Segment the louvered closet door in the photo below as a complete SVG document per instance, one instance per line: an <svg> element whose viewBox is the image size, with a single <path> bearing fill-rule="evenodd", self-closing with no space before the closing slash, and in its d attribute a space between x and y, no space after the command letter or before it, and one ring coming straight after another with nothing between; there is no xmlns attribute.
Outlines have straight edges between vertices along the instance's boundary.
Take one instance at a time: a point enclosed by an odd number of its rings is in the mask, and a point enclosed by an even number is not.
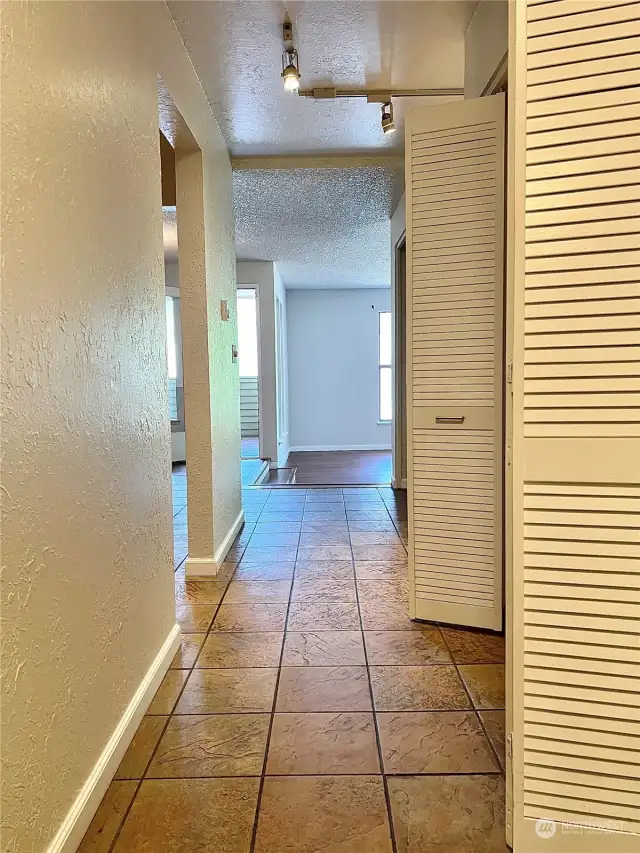
<svg viewBox="0 0 640 853"><path fill-rule="evenodd" d="M514 555L513 760L514 782L513 837L515 851L554 853L623 853L640 849L640 3L566 1L518 4L512 32L514 141L514 332Z"/></svg>
<svg viewBox="0 0 640 853"><path fill-rule="evenodd" d="M407 211L407 374L410 613L416 618L493 629L502 628L502 419L503 329L504 95L410 111L406 136Z"/></svg>

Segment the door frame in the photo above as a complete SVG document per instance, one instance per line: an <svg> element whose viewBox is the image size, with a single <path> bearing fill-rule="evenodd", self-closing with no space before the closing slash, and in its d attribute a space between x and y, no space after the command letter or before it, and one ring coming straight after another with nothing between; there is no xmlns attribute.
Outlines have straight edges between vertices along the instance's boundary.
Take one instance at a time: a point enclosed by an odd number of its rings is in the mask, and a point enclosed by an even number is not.
<svg viewBox="0 0 640 853"><path fill-rule="evenodd" d="M403 194L391 218L391 301L393 340L393 413L392 436L392 478L391 485L393 489L407 489L407 475L406 464L403 472L402 460L407 458L407 448L406 373L407 346L406 324L406 220L405 197ZM397 274L400 270L399 255L404 248L405 262L401 277Z"/></svg>
<svg viewBox="0 0 640 853"><path fill-rule="evenodd" d="M407 418L406 395L406 346L407 342L406 331L406 228L394 245L393 258L394 272L392 290L393 365L393 391L392 472L392 489L407 489ZM404 255L404 262L399 260Z"/></svg>

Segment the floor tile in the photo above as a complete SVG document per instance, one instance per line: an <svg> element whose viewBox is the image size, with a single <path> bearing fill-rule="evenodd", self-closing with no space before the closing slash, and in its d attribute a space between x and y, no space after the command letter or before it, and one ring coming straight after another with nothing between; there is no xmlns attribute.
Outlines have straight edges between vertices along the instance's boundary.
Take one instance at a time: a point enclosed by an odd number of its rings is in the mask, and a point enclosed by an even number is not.
<svg viewBox="0 0 640 853"><path fill-rule="evenodd" d="M347 853L392 853L383 784L380 776L326 776L322 777L272 777L265 780L257 831L255 853Z"/></svg>
<svg viewBox="0 0 640 853"><path fill-rule="evenodd" d="M400 562L406 560L406 551L400 542L396 545L353 545L352 547L354 560L363 561L377 561L396 560Z"/></svg>
<svg viewBox="0 0 640 853"><path fill-rule="evenodd" d="M305 521L321 521L346 520L346 514L344 507L336 508L319 508L326 505L314 505L313 509L305 508L305 512L303 517Z"/></svg>
<svg viewBox="0 0 640 853"><path fill-rule="evenodd" d="M505 665L487 664L482 665L463 665L459 667L462 676L476 708L481 709L503 709L505 705Z"/></svg>
<svg viewBox="0 0 640 853"><path fill-rule="evenodd" d="M254 632L267 631L271 632L284 630L287 610L287 604L269 603L260 604L221 604L212 627L213 632Z"/></svg>
<svg viewBox="0 0 640 853"><path fill-rule="evenodd" d="M356 602L356 588L354 578L340 579L319 579L315 577L307 577L301 576L294 581L292 596L292 601L344 602Z"/></svg>
<svg viewBox="0 0 640 853"><path fill-rule="evenodd" d="M161 740L146 778L164 778L226 776L260 776L262 771L270 719L270 714L217 714L209 716L173 716Z"/></svg>
<svg viewBox="0 0 640 853"><path fill-rule="evenodd" d="M284 563L263 563L243 561L237 568L234 576L234 580L242 581L255 580L265 581L278 580L292 580L296 563L292 561Z"/></svg>
<svg viewBox="0 0 640 853"><path fill-rule="evenodd" d="M360 602L360 609L364 630L422 630L424 626L410 619L408 613L408 602L391 600L382 602L365 600Z"/></svg>
<svg viewBox="0 0 640 853"><path fill-rule="evenodd" d="M258 793L259 779L237 779L156 779L143 782L114 849L114 853L192 853L199 851L223 851L227 853L249 853Z"/></svg>
<svg viewBox="0 0 640 853"><path fill-rule="evenodd" d="M390 519L390 517L386 509L381 508L379 509L368 510L356 509L350 509L346 512L350 523L353 521L386 521Z"/></svg>
<svg viewBox="0 0 640 853"><path fill-rule="evenodd" d="M389 580L358 580L357 586L359 599L362 601L367 601L388 602L393 600L407 603L408 610L408 581L403 578L397 578Z"/></svg>
<svg viewBox="0 0 640 853"><path fill-rule="evenodd" d="M369 713L289 713L275 715L271 735L266 771L270 775L359 774L375 774L380 772L380 767L373 715Z"/></svg>
<svg viewBox="0 0 640 853"><path fill-rule="evenodd" d="M499 768L490 745L474 712L439 712L377 713L385 773L431 774L499 772Z"/></svg>
<svg viewBox="0 0 640 853"><path fill-rule="evenodd" d="M348 535L348 527L345 519L341 520L336 520L324 521L320 520L312 521L306 518L302 524L302 535L307 534L321 534L325 532L330 532L335 533L340 532Z"/></svg>
<svg viewBox="0 0 640 853"><path fill-rule="evenodd" d="M451 663L451 659L438 629L424 629L420 631L365 631L364 635L367 652L368 661L370 665L423 665Z"/></svg>
<svg viewBox="0 0 640 853"><path fill-rule="evenodd" d="M206 640L196 664L196 668L211 668L278 667L282 648L283 632L258 632L254 633L246 632L211 632Z"/></svg>
<svg viewBox="0 0 640 853"><path fill-rule="evenodd" d="M265 510L260 514L259 519L260 524L267 522L286 522L284 521L298 522L302 521L303 509L295 510L275 510Z"/></svg>
<svg viewBox="0 0 640 853"><path fill-rule="evenodd" d="M176 583L175 587L176 603L183 604L213 605L218 604L221 600L225 590L226 584L215 581L207 581L185 580Z"/></svg>
<svg viewBox="0 0 640 853"><path fill-rule="evenodd" d="M497 664L504 663L505 657L505 641L504 636L496 633L443 627L442 631L453 658L458 664Z"/></svg>
<svg viewBox="0 0 640 853"><path fill-rule="evenodd" d="M256 534L291 533L299 533L302 525L300 521L290 522L291 521L275 522L266 522L260 521L255 525L254 532Z"/></svg>
<svg viewBox="0 0 640 853"><path fill-rule="evenodd" d="M194 604L176 604L176 619L183 633L199 633L206 632L210 625L216 610L216 605Z"/></svg>
<svg viewBox="0 0 640 853"><path fill-rule="evenodd" d="M253 712L268 712L272 710L277 672L277 668L254 668L252 669L199 669L193 670L176 707L176 714L244 713Z"/></svg>
<svg viewBox="0 0 640 853"><path fill-rule="evenodd" d="M150 758L159 740L168 717L164 716L144 716L115 774L114 779L140 779L143 775Z"/></svg>
<svg viewBox="0 0 640 853"><path fill-rule="evenodd" d="M334 667L284 667L281 672L276 703L276 711L281 712L359 711L371 711L371 701L366 667L348 666L336 666Z"/></svg>
<svg viewBox="0 0 640 853"><path fill-rule="evenodd" d="M171 713L182 688L189 674L187 670L170 669L164 677L156 693L147 710L147 715L167 715Z"/></svg>
<svg viewBox="0 0 640 853"><path fill-rule="evenodd" d="M315 578L320 580L327 579L353 579L354 574L352 560L342 561L325 561L305 560L297 562L295 570L296 580L303 578Z"/></svg>
<svg viewBox="0 0 640 853"><path fill-rule="evenodd" d="M276 563L290 561L295 561L298 549L297 546L275 546L271 547L263 546L253 546L251 542L244 553L243 560L247 562Z"/></svg>
<svg viewBox="0 0 640 853"><path fill-rule="evenodd" d="M291 582L287 580L269 581L241 581L232 580L225 596L225 604L260 602L288 602L291 590Z"/></svg>
<svg viewBox="0 0 640 853"><path fill-rule="evenodd" d="M312 547L326 545L336 545L349 546L350 542L349 533L345 530L339 530L319 533L308 533L306 532L301 534L299 543L300 547Z"/></svg>
<svg viewBox="0 0 640 853"><path fill-rule="evenodd" d="M370 670L375 708L379 711L442 710L469 709L470 702L454 666L441 665L437 666L371 666Z"/></svg>
<svg viewBox="0 0 640 853"><path fill-rule="evenodd" d="M193 666L206 635L204 634L183 634L181 638L181 644L171 664L171 669L187 669Z"/></svg>
<svg viewBox="0 0 640 853"><path fill-rule="evenodd" d="M290 606L287 627L287 631L356 630L360 629L360 622L357 603L326 603L292 602Z"/></svg>
<svg viewBox="0 0 640 853"><path fill-rule="evenodd" d="M365 665L365 660L362 633L358 631L320 631L318 632L288 632L285 638L285 642L283 658L283 666L304 666Z"/></svg>
<svg viewBox="0 0 640 853"><path fill-rule="evenodd" d="M398 853L506 853L504 818L504 785L501 776L452 776L425 776L398 778L389 777L388 784Z"/></svg>
<svg viewBox="0 0 640 853"><path fill-rule="evenodd" d="M385 517L380 517L373 519L365 519L349 517L349 528L350 532L395 532L396 529L389 515L385 512Z"/></svg>
<svg viewBox="0 0 640 853"><path fill-rule="evenodd" d="M123 818L134 796L138 783L137 781L112 781L104 796L78 849L77 853L108 853Z"/></svg>
<svg viewBox="0 0 640 853"><path fill-rule="evenodd" d="M371 532L359 532L355 531L350 534L351 544L359 546L368 545L400 545L398 534L394 531Z"/></svg>
<svg viewBox="0 0 640 853"><path fill-rule="evenodd" d="M506 765L505 756L505 711L497 710L490 710L488 711L481 711L479 715L493 746L497 753L503 770L504 770Z"/></svg>
<svg viewBox="0 0 640 853"><path fill-rule="evenodd" d="M297 546L299 538L299 533L276 532L272 533L254 533L251 537L250 542L251 546Z"/></svg>
<svg viewBox="0 0 640 853"><path fill-rule="evenodd" d="M356 561L354 562L356 578L359 580L375 580L402 579L407 581L408 577L408 565L403 561Z"/></svg>
<svg viewBox="0 0 640 853"><path fill-rule="evenodd" d="M351 547L348 545L326 545L323 546L300 547L298 550L298 560L322 561L329 560L338 560L347 561L351 560Z"/></svg>

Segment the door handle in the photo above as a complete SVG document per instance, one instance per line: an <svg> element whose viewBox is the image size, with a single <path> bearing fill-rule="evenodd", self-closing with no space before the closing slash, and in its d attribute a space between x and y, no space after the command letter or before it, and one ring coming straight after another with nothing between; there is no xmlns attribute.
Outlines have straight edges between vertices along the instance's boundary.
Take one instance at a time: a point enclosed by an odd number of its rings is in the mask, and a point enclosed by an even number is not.
<svg viewBox="0 0 640 853"><path fill-rule="evenodd" d="M465 420L465 416L453 417L436 416L435 421L438 424L462 424Z"/></svg>

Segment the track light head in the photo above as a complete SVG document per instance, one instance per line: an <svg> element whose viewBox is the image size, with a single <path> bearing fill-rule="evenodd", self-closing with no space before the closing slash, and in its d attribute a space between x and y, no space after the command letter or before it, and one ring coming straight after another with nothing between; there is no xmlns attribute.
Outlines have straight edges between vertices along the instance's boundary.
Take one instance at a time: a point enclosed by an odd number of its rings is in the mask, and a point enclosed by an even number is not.
<svg viewBox="0 0 640 853"><path fill-rule="evenodd" d="M382 104L381 126L385 135L396 132L396 129L393 114L393 106L391 101Z"/></svg>
<svg viewBox="0 0 640 853"><path fill-rule="evenodd" d="M293 42L293 29L290 21L286 21L283 25L283 34L284 50L282 56L282 78L285 91L294 94L298 92L300 84L300 76L298 54Z"/></svg>
<svg viewBox="0 0 640 853"><path fill-rule="evenodd" d="M292 93L297 93L300 85L300 76L297 57L297 52L293 51L285 51L283 54L283 70L281 75L285 91Z"/></svg>

